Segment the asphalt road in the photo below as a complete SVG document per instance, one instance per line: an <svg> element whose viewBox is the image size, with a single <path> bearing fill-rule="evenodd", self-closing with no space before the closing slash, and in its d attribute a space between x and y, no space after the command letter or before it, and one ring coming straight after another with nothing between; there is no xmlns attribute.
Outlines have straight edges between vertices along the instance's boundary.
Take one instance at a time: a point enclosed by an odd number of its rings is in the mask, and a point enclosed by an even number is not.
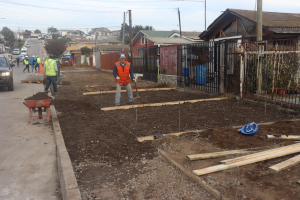
<svg viewBox="0 0 300 200"><path fill-rule="evenodd" d="M45 87L41 84L21 84L21 80L25 80L29 73L23 73L24 65L20 63L20 67L15 66L13 70L14 76L14 91L7 91L7 87L0 87L0 106L1 110L0 115L0 179L0 200L13 200L26 199L30 200L59 199L56 191L59 187L56 154L56 147L52 127L44 116L43 119L33 118L30 124L28 123L29 109L23 103L24 97L43 91ZM37 39L27 41L32 45L28 49L29 55L41 54L40 50L41 46Z"/></svg>

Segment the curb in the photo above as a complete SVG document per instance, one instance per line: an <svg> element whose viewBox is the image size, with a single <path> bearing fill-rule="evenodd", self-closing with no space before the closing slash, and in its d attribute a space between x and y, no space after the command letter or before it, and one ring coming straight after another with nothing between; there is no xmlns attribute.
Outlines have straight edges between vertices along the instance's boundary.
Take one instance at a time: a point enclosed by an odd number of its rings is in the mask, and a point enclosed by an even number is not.
<svg viewBox="0 0 300 200"><path fill-rule="evenodd" d="M52 120L57 151L58 170L60 182L61 189L63 200L81 200L81 196L75 176L70 158L67 150L65 144L62 134L56 111L55 106L51 104L50 109Z"/></svg>

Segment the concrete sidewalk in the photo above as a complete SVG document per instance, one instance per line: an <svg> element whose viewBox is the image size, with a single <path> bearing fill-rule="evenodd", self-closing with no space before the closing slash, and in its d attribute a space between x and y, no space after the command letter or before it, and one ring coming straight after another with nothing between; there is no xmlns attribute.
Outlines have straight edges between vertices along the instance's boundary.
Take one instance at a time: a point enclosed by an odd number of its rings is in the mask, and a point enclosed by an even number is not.
<svg viewBox="0 0 300 200"><path fill-rule="evenodd" d="M14 82L15 90L10 92L5 88L0 88L0 106L1 110L0 115L0 167L0 200L17 200L22 199L35 200L60 199L57 191L59 187L59 179L57 170L56 151L56 147L51 122L48 122L46 118L40 119L32 117L31 124L28 123L28 116L29 112L27 107L22 103L24 97L40 92L44 91L43 84L21 84L20 82L25 79L26 74L23 73L24 65L20 65L20 67L14 67Z"/></svg>

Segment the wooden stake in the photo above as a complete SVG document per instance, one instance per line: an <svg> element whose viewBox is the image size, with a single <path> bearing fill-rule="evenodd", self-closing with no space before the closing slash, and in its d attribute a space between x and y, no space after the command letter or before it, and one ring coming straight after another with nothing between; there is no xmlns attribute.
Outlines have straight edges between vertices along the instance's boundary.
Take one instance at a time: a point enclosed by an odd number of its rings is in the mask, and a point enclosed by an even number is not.
<svg viewBox="0 0 300 200"><path fill-rule="evenodd" d="M147 89L139 89L139 92L152 91L165 91L170 90L174 90L177 88L151 88ZM98 92L88 92L82 94L84 95L89 95L100 94L100 91L96 91ZM112 90L108 91L101 91L102 94L105 94L116 93L116 90ZM121 90L121 92L127 92L127 90Z"/></svg>
<svg viewBox="0 0 300 200"><path fill-rule="evenodd" d="M276 137L272 135L267 135L267 138L270 139L276 139L291 140L300 140L300 136L298 135L291 135L287 136L285 135L281 135L281 137Z"/></svg>

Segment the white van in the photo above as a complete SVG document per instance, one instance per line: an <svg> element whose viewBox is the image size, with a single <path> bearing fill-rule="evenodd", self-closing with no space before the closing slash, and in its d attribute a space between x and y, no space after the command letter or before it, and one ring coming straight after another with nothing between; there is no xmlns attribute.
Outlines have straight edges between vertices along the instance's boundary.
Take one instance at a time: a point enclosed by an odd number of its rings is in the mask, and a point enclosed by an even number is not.
<svg viewBox="0 0 300 200"><path fill-rule="evenodd" d="M21 55L26 56L27 54L27 48L22 48L21 51Z"/></svg>
<svg viewBox="0 0 300 200"><path fill-rule="evenodd" d="M19 55L20 54L20 50L18 49L14 49L13 53L15 56L15 54Z"/></svg>

